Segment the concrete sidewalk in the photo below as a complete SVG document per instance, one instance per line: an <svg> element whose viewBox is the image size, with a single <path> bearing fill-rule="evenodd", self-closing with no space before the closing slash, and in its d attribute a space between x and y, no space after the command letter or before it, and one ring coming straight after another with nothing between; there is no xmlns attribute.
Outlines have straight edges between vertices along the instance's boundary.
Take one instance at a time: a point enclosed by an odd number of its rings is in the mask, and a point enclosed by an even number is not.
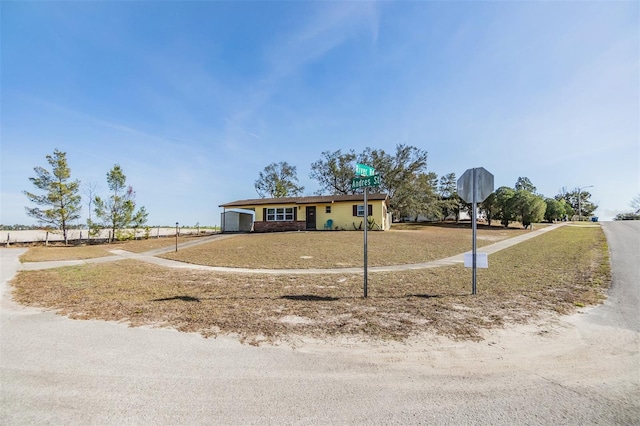
<svg viewBox="0 0 640 426"><path fill-rule="evenodd" d="M142 253L135 253L122 250L109 250L115 255L97 258L77 260L59 261L29 262L21 264L19 271L36 270L40 270L68 266L88 264L112 262L122 260L123 257L128 258L146 259L152 263L149 259L157 255L175 251L175 245L170 245L159 249L152 250ZM182 249L208 243L212 241L230 238L238 234L216 234L208 237L202 237L195 241L190 241L179 244L177 249ZM161 260L160 258L154 258Z"/></svg>
<svg viewBox="0 0 640 426"><path fill-rule="evenodd" d="M137 260L171 268L198 270L229 273L289 275L320 274L355 274L364 272L362 267L350 268L320 269L259 269L218 267L193 264L156 257L157 255L174 251L175 247L171 246L142 253L135 253L122 250L112 250L113 256L92 259L73 261L34 262L22 264L20 270L37 270L84 264L112 262L125 258ZM371 267L367 268L369 272L387 272L433 268L463 263L465 253L461 253L454 256L424 263L385 266ZM566 224L563 223L551 225L535 231L495 243L481 248L477 252L492 254L556 229ZM235 236L227 234L219 234L196 241L179 244L178 248L185 248Z"/></svg>

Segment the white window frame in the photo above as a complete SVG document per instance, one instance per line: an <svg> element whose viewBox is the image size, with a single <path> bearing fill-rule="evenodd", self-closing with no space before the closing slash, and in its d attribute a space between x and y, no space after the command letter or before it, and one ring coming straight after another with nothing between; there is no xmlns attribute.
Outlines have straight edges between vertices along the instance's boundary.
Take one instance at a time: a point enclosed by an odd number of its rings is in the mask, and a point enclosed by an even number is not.
<svg viewBox="0 0 640 426"><path fill-rule="evenodd" d="M267 212L265 220L268 221L294 221L294 212L293 207L282 207L280 208L267 208L266 210Z"/></svg>
<svg viewBox="0 0 640 426"><path fill-rule="evenodd" d="M363 205L357 205L357 217L364 217L365 209L364 203Z"/></svg>

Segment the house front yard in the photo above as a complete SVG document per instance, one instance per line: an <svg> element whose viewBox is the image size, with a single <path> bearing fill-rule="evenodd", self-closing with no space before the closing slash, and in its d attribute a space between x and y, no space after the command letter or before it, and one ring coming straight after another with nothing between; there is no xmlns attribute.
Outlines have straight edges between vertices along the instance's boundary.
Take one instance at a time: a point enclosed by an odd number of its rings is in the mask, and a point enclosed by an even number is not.
<svg viewBox="0 0 640 426"><path fill-rule="evenodd" d="M388 273L370 273L369 278L369 298L362 298L363 277L361 273L298 275L237 274L167 268L130 260L99 264L91 264L38 271L23 271L12 281L15 300L23 304L51 309L73 318L122 321L134 326L148 325L174 328L207 336L222 334L235 335L247 343L295 341L299 336L316 338L353 337L361 339L400 340L426 333L434 333L457 339L481 339L484 329L508 326L554 315L570 313L581 307L601 302L610 281L608 250L603 232L599 227L563 227L489 256L490 268L478 270L478 295L470 296L471 272L460 265L429 269ZM439 245L450 246L444 252L453 254L459 252L456 232L439 234ZM298 238L297 233L264 236L282 238L287 236ZM333 253L336 248L326 247L317 253ZM421 246L404 243L416 251L421 251ZM275 251L274 246L265 246L262 251ZM317 235L337 235L344 234L326 232ZM381 237L394 233L371 233ZM405 256L404 260L425 258ZM242 241L242 236L227 241ZM361 233L350 232L356 239Z"/></svg>
<svg viewBox="0 0 640 426"><path fill-rule="evenodd" d="M23 244L29 247L28 251L21 256L20 261L25 262L59 261L69 260L92 259L107 256L111 256L110 250L124 250L139 253L160 248L174 246L176 241L174 237L164 237L160 238L152 238L139 240L119 241L115 241L111 243L96 243L77 245L70 245L66 246L60 242L50 243L49 247L42 244ZM199 237L189 235L185 235L178 238L178 244L193 241Z"/></svg>
<svg viewBox="0 0 640 426"><path fill-rule="evenodd" d="M324 231L322 232L301 232L246 234L161 255L160 257L190 263L211 266L263 269L345 268L363 266L363 231ZM470 228L461 226L407 225L396 225L389 231L368 232L368 266L384 266L423 263L448 257L471 250L472 236ZM522 229L495 227L480 227L478 231L478 248L486 245L529 232Z"/></svg>

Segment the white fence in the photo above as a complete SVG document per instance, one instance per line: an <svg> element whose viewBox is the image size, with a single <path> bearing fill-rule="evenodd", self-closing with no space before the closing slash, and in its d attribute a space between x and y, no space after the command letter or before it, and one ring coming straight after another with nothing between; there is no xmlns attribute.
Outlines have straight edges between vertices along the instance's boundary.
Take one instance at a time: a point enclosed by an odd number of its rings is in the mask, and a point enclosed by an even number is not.
<svg viewBox="0 0 640 426"><path fill-rule="evenodd" d="M5 245L15 243L46 242L64 241L62 231L28 230L0 231L0 244ZM176 227L158 227L156 228L151 228L149 232L149 238L157 238L163 236L175 236L176 232ZM67 230L67 237L69 241L84 241L89 239L88 229L80 230ZM179 235L194 235L198 233L198 228L179 228ZM92 236L91 239L108 239L111 231L107 229L103 229L98 236ZM136 238L144 238L146 233L144 229L138 229L136 233ZM207 228L201 228L202 231L212 231ZM133 232L133 229L124 231L128 232Z"/></svg>

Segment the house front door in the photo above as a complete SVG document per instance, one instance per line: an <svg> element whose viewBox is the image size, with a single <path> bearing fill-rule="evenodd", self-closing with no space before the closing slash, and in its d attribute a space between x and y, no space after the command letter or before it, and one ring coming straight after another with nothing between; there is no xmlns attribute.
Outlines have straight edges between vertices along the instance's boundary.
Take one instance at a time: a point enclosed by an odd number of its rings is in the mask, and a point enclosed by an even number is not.
<svg viewBox="0 0 640 426"><path fill-rule="evenodd" d="M316 230L316 207L314 206L307 206L306 209L306 230Z"/></svg>

